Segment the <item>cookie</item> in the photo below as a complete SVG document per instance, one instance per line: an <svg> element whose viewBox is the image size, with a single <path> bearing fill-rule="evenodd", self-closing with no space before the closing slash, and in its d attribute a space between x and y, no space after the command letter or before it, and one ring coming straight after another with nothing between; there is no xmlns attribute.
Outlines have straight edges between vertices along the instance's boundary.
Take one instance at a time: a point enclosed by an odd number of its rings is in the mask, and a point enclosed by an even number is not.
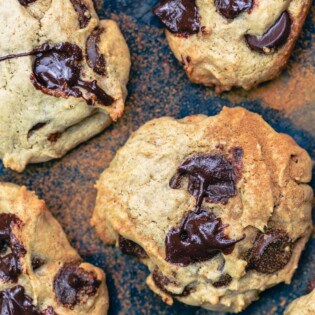
<svg viewBox="0 0 315 315"><path fill-rule="evenodd" d="M94 214L91 222L104 242L108 244L116 243L124 253L138 257L147 265L151 273L147 281L150 288L161 296L166 303L172 304L174 298L184 303L218 311L239 312L257 298L260 292L281 282L290 283L301 253L311 233L312 228L311 211L312 189L307 184L311 178L311 160L307 153L295 143L291 137L276 132L258 115L238 107L233 109L225 108L219 115L211 117L197 115L178 120L167 117L156 119L147 123L134 133L101 176L97 184L98 193Z"/></svg>
<svg viewBox="0 0 315 315"><path fill-rule="evenodd" d="M205 0L160 0L153 10L154 14L158 17L166 28L166 36L170 47L176 57L182 64L189 78L193 82L215 87L217 93L229 90L235 86L250 89L262 82L273 79L278 76L286 64L305 20L312 1L308 0L287 0L283 1L275 0Z"/></svg>
<svg viewBox="0 0 315 315"><path fill-rule="evenodd" d="M76 251L71 247L60 225L46 208L45 202L41 200L32 192L27 191L26 188L7 183L0 183L0 314L26 315L106 315L108 308L108 295L103 271L83 261Z"/></svg>
<svg viewBox="0 0 315 315"><path fill-rule="evenodd" d="M314 285L315 283L313 279L313 288L311 292L309 294L299 298L293 301L287 308L284 313L284 315L314 315L315 313L315 294Z"/></svg>
<svg viewBox="0 0 315 315"><path fill-rule="evenodd" d="M42 162L61 157L71 149L102 131L123 114L124 102L127 94L126 85L129 77L130 59L129 50L117 24L111 20L99 20L93 6L92 0L12 0L0 2L0 16L1 24L0 39L1 43L0 52L0 107L1 111L0 124L0 156L5 166L17 171L23 171L27 164Z"/></svg>

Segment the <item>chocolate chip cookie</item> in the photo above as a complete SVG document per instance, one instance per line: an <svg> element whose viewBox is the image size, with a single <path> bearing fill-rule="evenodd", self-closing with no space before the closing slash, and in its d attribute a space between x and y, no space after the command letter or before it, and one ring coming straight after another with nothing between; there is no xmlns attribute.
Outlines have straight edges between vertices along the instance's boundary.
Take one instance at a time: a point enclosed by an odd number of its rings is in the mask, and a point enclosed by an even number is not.
<svg viewBox="0 0 315 315"><path fill-rule="evenodd" d="M291 137L276 132L258 115L241 108L225 108L218 116L210 117L201 115L188 117L180 120L166 117L150 121L134 133L101 176L97 184L98 193L95 211L91 221L104 243L116 243L124 253L137 257L149 267L151 274L147 280L148 285L168 303L172 304L174 297L182 302L212 310L238 312L257 299L260 292L281 282L289 283L296 268L302 250L312 231L311 211L312 189L307 184L311 178L311 161L307 153L295 143Z"/></svg>
<svg viewBox="0 0 315 315"><path fill-rule="evenodd" d="M0 16L1 24L0 39L1 43L0 52L0 107L2 113L0 119L0 156L3 160L4 165L18 171L23 171L28 163L42 162L63 156L69 150L92 137L103 130L122 115L124 108L124 101L127 93L126 86L129 77L130 57L128 48L117 24L111 20L99 20L91 0L13 0L0 2Z"/></svg>
<svg viewBox="0 0 315 315"><path fill-rule="evenodd" d="M287 62L302 27L312 1L308 0L209 0L160 0L153 10L154 14L158 17L166 28L166 36L171 49L182 64L188 76L191 81L209 86L215 86L218 93L230 89L234 86L250 89L260 83L277 77Z"/></svg>
<svg viewBox="0 0 315 315"><path fill-rule="evenodd" d="M103 271L83 261L76 251L71 247L59 223L55 220L47 209L44 201L38 199L35 194L26 190L26 188L7 183L0 183L0 314L9 315L106 315L108 308L108 295Z"/></svg>

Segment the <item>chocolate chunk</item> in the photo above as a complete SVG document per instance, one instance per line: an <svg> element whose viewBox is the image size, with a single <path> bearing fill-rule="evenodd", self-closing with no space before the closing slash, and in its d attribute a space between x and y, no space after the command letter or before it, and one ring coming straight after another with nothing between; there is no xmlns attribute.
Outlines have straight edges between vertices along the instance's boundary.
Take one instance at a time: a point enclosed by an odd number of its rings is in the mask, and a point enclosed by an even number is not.
<svg viewBox="0 0 315 315"><path fill-rule="evenodd" d="M87 62L88 64L97 74L104 75L106 74L106 64L105 57L104 55L100 53L98 45L100 41L100 36L104 30L105 29L101 28L93 31L91 35L88 37L86 45L86 50Z"/></svg>
<svg viewBox="0 0 315 315"><path fill-rule="evenodd" d="M237 239L229 239L224 233L224 229L228 226L223 224L220 218L216 218L213 214L201 209L199 212L190 212L178 227L170 229L165 239L166 253L166 261L182 266L187 266L192 263L206 261L212 259L221 252L226 255L232 253L233 250L236 243L244 239L244 237Z"/></svg>
<svg viewBox="0 0 315 315"><path fill-rule="evenodd" d="M91 19L91 14L87 6L83 1L84 0L70 0L76 12L78 13L79 17L79 24L81 29L85 28L89 23L89 22Z"/></svg>
<svg viewBox="0 0 315 315"><path fill-rule="evenodd" d="M218 11L226 18L231 20L236 18L239 14L252 8L253 2L252 0L215 0L215 5Z"/></svg>
<svg viewBox="0 0 315 315"><path fill-rule="evenodd" d="M253 247L248 254L248 256L246 259L248 263L247 270L251 270L253 269L261 273L267 274L271 274L276 272L282 269L286 266L290 259L292 254L292 242L287 233L281 230L275 229L270 229L263 233L259 233L256 238Z"/></svg>
<svg viewBox="0 0 315 315"><path fill-rule="evenodd" d="M37 257L33 257L32 260L32 267L33 271L37 270L38 269L45 264L45 263L46 262L41 259Z"/></svg>
<svg viewBox="0 0 315 315"><path fill-rule="evenodd" d="M89 97L84 99L91 105L98 102L105 106L111 105L114 101L112 97L108 95L98 86L96 81L85 81L81 79L81 63L83 59L82 51L77 45L69 43L62 43L55 46L36 53L36 57L33 68L33 74L31 77L32 82L36 88L42 90L44 93L58 97L67 97L71 96L76 97L84 97L79 87L86 90L90 95Z"/></svg>
<svg viewBox="0 0 315 315"><path fill-rule="evenodd" d="M22 6L26 6L30 5L30 4L35 2L36 1L38 0L18 0L19 2Z"/></svg>
<svg viewBox="0 0 315 315"><path fill-rule="evenodd" d="M287 41L291 33L291 29L292 21L288 12L284 11L279 18L271 28L262 36L249 35L245 35L245 38L250 48L255 51L266 53L270 52L270 50L277 49L284 45Z"/></svg>
<svg viewBox="0 0 315 315"><path fill-rule="evenodd" d="M38 130L42 128L47 124L43 122L44 123L38 123L32 127L29 131L29 133L33 131L34 131Z"/></svg>
<svg viewBox="0 0 315 315"><path fill-rule="evenodd" d="M236 196L236 176L232 164L220 154L198 154L186 159L178 169L177 172L170 182L170 187L177 190L180 186L181 180L184 175L189 175L188 191L197 199L196 208L199 210L205 197L209 202L226 204L230 197Z"/></svg>
<svg viewBox="0 0 315 315"><path fill-rule="evenodd" d="M13 234L11 229L13 225L20 226L22 223L16 215L3 213L0 216L0 280L4 282L16 282L20 273L21 275L20 257L26 254L24 247L19 243ZM8 254L8 249L11 251Z"/></svg>
<svg viewBox="0 0 315 315"><path fill-rule="evenodd" d="M313 279L312 279L308 285L307 290L308 293L312 292L315 288L315 278Z"/></svg>
<svg viewBox="0 0 315 315"><path fill-rule="evenodd" d="M84 302L86 297L94 296L96 294L101 282L97 280L93 272L89 272L79 267L80 263L67 263L60 269L54 280L54 289L56 297L58 302L69 308L72 308L76 305Z"/></svg>
<svg viewBox="0 0 315 315"><path fill-rule="evenodd" d="M119 246L124 254L125 254L136 257L136 258L143 259L148 257L145 251L141 246L134 242L123 237L119 235L119 239L118 240Z"/></svg>
<svg viewBox="0 0 315 315"><path fill-rule="evenodd" d="M157 16L166 27L171 32L184 35L190 35L198 33L200 29L200 18L196 4L196 0L161 0L153 9L153 13Z"/></svg>
<svg viewBox="0 0 315 315"><path fill-rule="evenodd" d="M62 133L61 132L57 132L55 133L49 134L47 138L48 140L49 141L54 143L57 142L62 135Z"/></svg>
<svg viewBox="0 0 315 315"><path fill-rule="evenodd" d="M33 302L32 298L25 294L25 289L21 286L15 286L4 291L0 291L0 314L3 315L39 315L39 313L36 309L34 305L32 304Z"/></svg>
<svg viewBox="0 0 315 315"><path fill-rule="evenodd" d="M225 274L221 276L218 281L213 283L213 286L216 288L225 287L223 286L227 286L232 282L232 278L229 274Z"/></svg>
<svg viewBox="0 0 315 315"><path fill-rule="evenodd" d="M175 297L184 297L188 296L191 292L192 291L192 287L186 286L181 294L176 294L167 290L165 287L171 284L174 286L179 286L176 282L176 281L170 279L164 275L162 273L156 266L152 274L152 278L155 284L160 290L169 295Z"/></svg>

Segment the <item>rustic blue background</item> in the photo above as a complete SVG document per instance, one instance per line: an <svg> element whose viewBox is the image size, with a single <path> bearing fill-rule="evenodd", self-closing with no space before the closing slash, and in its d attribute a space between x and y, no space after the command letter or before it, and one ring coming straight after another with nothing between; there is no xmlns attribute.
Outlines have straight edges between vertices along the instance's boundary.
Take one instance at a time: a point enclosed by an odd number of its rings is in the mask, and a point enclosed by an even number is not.
<svg viewBox="0 0 315 315"><path fill-rule="evenodd" d="M125 115L119 122L100 135L75 149L62 159L42 164L29 166L22 175L4 168L0 162L0 175L2 181L8 181L27 186L45 199L50 209L63 226L73 245L85 259L106 270L110 295L110 315L122 314L135 315L145 314L176 315L188 315L222 314L190 307L177 303L171 307L162 303L159 297L152 293L144 284L148 269L132 258L123 256L117 248L103 246L88 222L92 214L96 192L93 186L103 169L107 166L117 150L122 146L132 131L148 120L165 115L169 115L180 118L188 115L200 113L211 115L218 113L224 105L229 106L241 105L260 114L278 131L290 134L314 159L315 153L315 128L313 122L315 118L315 92L311 85L315 85L315 51L314 47L315 25L314 1L312 9L287 69L280 78L283 86L298 78L302 83L295 91L291 89L288 93L301 94L301 99L306 102L294 108L286 108L286 104L277 104L277 100L273 101L273 108L268 107L264 99L240 92L226 93L220 97L215 95L211 88L191 84L168 48L160 24L152 15L150 9L156 1L148 0L110 0L103 5L101 1L96 0L100 17L111 17L119 22L131 50L133 64L129 86L129 94ZM241 314L252 315L282 314L284 308L291 300L305 293L308 281L315 276L315 239L312 238L303 254L300 265L291 285L279 285L261 294L261 298ZM278 93L277 89L268 84L263 87L272 93ZM307 69L307 75L300 74L296 75L295 68ZM279 93L287 93L281 89Z"/></svg>

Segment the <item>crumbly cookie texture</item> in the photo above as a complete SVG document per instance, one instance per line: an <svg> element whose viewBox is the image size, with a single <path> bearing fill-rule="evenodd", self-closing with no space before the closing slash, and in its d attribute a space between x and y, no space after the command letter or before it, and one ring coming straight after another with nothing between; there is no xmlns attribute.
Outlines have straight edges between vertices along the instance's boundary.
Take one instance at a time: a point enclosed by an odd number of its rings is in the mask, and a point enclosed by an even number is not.
<svg viewBox="0 0 315 315"><path fill-rule="evenodd" d="M139 257L151 271L146 283L170 305L175 297L182 302L212 310L239 312L257 298L260 292L281 282L289 283L298 264L299 258L312 230L311 211L312 189L307 184L311 178L311 160L306 151L300 148L289 135L277 133L258 115L239 107L234 109L224 108L219 115L211 117L201 115L188 117L180 120L167 117L151 120L133 134L101 176L96 185L98 192L95 210L91 221L104 243L117 243L124 253Z"/></svg>
<svg viewBox="0 0 315 315"><path fill-rule="evenodd" d="M92 0L12 0L0 2L1 25L0 36L1 45L0 50L0 107L1 111L0 126L0 156L5 166L20 172L30 163L37 163L61 157L71 149L102 131L123 114L124 102L127 94L126 85L129 77L130 61L129 50L117 24L111 20L99 20L93 6Z"/></svg>
<svg viewBox="0 0 315 315"><path fill-rule="evenodd" d="M312 292L305 296L299 298L293 301L284 312L284 315L311 315L315 314L315 290L312 291Z"/></svg>
<svg viewBox="0 0 315 315"><path fill-rule="evenodd" d="M159 4L152 10L158 16L166 27L166 36L170 47L176 57L183 65L188 76L191 81L209 86L215 86L218 93L229 90L234 86L250 89L262 82L273 79L278 76L287 62L304 22L311 4L312 0L244 0L240 1L230 0L160 0Z"/></svg>
<svg viewBox="0 0 315 315"><path fill-rule="evenodd" d="M76 251L71 247L60 225L46 208L45 202L41 200L32 192L27 191L25 187L21 187L8 183L0 183L0 314L25 315L106 315L108 308L108 294L103 271L83 261Z"/></svg>

